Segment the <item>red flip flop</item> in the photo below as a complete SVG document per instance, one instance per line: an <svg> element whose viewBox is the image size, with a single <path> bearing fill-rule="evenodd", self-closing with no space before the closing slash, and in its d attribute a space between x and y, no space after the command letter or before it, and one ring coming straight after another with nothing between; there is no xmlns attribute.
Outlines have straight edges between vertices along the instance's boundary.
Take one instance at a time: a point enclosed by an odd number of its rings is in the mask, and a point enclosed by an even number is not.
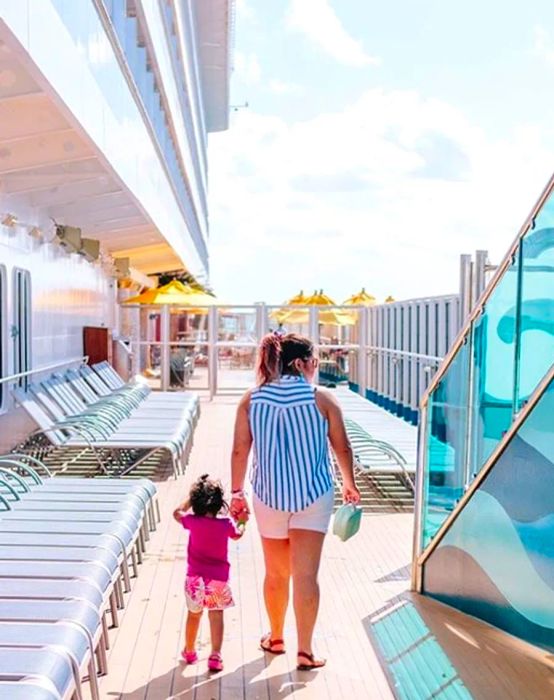
<svg viewBox="0 0 554 700"><path fill-rule="evenodd" d="M311 664L303 664L301 663L297 665L297 671L310 671L318 669L324 667L326 664L326 660L316 660L313 654L305 652L299 651L297 654L298 657L302 657L308 660Z"/></svg>
<svg viewBox="0 0 554 700"><path fill-rule="evenodd" d="M280 655L285 654L285 649L278 650L274 650L273 647L277 645L284 645L284 639L271 639L269 633L260 639L260 649L266 652L276 655Z"/></svg>

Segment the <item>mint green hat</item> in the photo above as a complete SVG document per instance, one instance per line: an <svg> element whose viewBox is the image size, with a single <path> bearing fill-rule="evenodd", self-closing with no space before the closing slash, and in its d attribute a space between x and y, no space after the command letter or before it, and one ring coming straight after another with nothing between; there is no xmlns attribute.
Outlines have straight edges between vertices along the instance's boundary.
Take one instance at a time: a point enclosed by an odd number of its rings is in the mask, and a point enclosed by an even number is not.
<svg viewBox="0 0 554 700"><path fill-rule="evenodd" d="M338 508L334 515L333 530L333 534L337 535L342 541L346 541L358 532L361 522L362 508L351 504L344 504Z"/></svg>

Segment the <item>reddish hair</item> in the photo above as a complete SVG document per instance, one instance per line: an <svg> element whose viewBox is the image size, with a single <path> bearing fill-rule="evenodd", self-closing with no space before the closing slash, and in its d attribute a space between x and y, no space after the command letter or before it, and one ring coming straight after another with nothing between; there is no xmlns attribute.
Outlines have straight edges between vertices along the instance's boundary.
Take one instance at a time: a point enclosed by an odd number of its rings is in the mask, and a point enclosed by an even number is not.
<svg viewBox="0 0 554 700"><path fill-rule="evenodd" d="M308 338L292 333L282 336L270 332L263 338L260 344L257 361L256 370L258 384L263 385L276 380L282 375L297 375L299 371L292 365L296 359L306 360L313 356L313 344Z"/></svg>

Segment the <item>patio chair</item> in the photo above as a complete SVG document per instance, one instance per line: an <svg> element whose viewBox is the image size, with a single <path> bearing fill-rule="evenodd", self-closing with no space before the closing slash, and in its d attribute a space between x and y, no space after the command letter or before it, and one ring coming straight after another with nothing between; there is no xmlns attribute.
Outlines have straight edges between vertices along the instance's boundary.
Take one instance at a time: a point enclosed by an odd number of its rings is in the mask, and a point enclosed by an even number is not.
<svg viewBox="0 0 554 700"><path fill-rule="evenodd" d="M13 392L17 402L35 422L38 427L17 451L22 452L45 451L58 455L68 449L78 450L78 455L71 460L81 459L87 451L91 451L96 461L98 474L121 476L129 473L153 454L163 450L169 455L175 477L183 471L184 446L180 435L162 436L146 427L137 433L132 433L116 430L107 437L102 426L91 417L78 417L56 421L52 419L34 397L21 389L17 389ZM68 465L64 462L61 467L62 472Z"/></svg>
<svg viewBox="0 0 554 700"><path fill-rule="evenodd" d="M30 692L26 681L32 681L33 685L48 691L50 695L34 695L40 698L54 698L58 700L70 700L75 694L78 689L70 659L64 651L54 648L0 647L0 685L1 697L7 700L14 700L17 692L20 699L29 700L30 695L21 695L17 689L18 681L25 681L18 687L25 687L25 691Z"/></svg>
<svg viewBox="0 0 554 700"><path fill-rule="evenodd" d="M69 659L74 685L73 693L82 698L81 681L87 670L91 684L91 692L94 698L98 698L97 673L95 659L96 652L102 673L106 672L106 658L103 640L104 631L97 611L85 601L13 600L0 600L0 678L2 674L2 652L8 648L20 650L28 649L41 650L48 647L37 638L31 636L32 626L38 623L49 624L52 629L59 624L71 625L75 631L79 631L79 636L72 635L71 644L67 643L55 649L62 651L65 657ZM25 631L20 628L17 636L22 640L17 643L1 637L2 624L12 625L16 623L30 625L26 642L23 635ZM56 673L44 672L40 674L46 676L56 684ZM29 666L24 670L36 674L40 668ZM41 633L37 629L37 636Z"/></svg>
<svg viewBox="0 0 554 700"><path fill-rule="evenodd" d="M22 475L28 483L40 485L58 492L69 493L88 493L113 495L117 496L134 495L144 504L144 509L148 512L151 530L156 530L156 522L160 522L160 513L156 487L151 480L142 478L124 479L102 478L90 479L86 478L55 476L42 461L29 455L13 452L5 455L0 455L0 466L6 465Z"/></svg>
<svg viewBox="0 0 554 700"><path fill-rule="evenodd" d="M16 622L0 622L0 646L12 647L35 648L39 649L53 647L64 650L70 660L73 669L75 681L80 694L81 680L88 674L92 699L99 700L99 694L97 676L97 670L94 655L91 651L89 639L86 633L77 625L73 622L62 622L57 620L55 624L49 622L20 621Z"/></svg>

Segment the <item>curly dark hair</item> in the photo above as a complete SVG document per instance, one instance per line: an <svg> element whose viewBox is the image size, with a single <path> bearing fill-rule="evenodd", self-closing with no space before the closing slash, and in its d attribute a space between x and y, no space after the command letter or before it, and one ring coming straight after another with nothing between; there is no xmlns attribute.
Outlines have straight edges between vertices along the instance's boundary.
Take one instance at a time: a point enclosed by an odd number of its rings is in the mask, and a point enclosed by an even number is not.
<svg viewBox="0 0 554 700"><path fill-rule="evenodd" d="M190 491L190 502L194 515L203 516L209 514L214 516L228 509L228 505L224 499L224 491L222 485L218 480L210 479L208 474L204 474L194 483Z"/></svg>

